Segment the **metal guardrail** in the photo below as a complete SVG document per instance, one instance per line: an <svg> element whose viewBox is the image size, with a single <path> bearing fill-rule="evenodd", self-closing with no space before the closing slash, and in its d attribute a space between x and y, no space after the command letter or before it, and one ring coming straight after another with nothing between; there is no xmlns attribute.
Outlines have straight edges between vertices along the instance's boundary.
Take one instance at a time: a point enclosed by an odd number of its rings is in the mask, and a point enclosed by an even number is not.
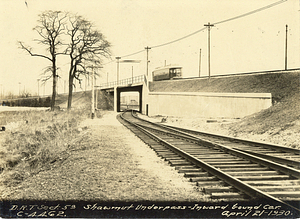
<svg viewBox="0 0 300 219"><path fill-rule="evenodd" d="M147 83L147 79L145 75L141 75L137 76L129 78L124 79L117 81L106 83L101 84L97 87L101 89L109 88L113 88L115 86L122 85L126 85L124 86L130 85L136 83L145 82L146 85Z"/></svg>

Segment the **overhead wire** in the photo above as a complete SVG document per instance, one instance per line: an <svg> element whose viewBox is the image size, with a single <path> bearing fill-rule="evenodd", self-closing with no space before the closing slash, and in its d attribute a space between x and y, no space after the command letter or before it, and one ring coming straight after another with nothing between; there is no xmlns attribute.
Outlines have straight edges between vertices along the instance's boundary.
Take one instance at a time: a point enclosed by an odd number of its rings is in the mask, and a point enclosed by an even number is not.
<svg viewBox="0 0 300 219"><path fill-rule="evenodd" d="M231 21L237 19L253 14L267 9L275 6L282 3L288 1L286 0L281 0L277 2L276 2L258 9L252 11L241 15L224 20L217 22L211 24L215 25ZM156 48L171 44L178 41L182 40L198 33L206 29L207 27L203 28L201 28L201 29L194 32L178 39L162 44L155 46L150 47L152 48Z"/></svg>
<svg viewBox="0 0 300 219"><path fill-rule="evenodd" d="M126 57L138 54L145 51L143 50L145 49L141 50L137 52L126 55L125 55L121 57Z"/></svg>
<svg viewBox="0 0 300 219"><path fill-rule="evenodd" d="M121 56L122 58L134 55L144 52L144 50L140 50L140 51L133 53L127 55ZM106 63L102 64L102 66L105 65L109 64L116 61L114 60L112 60Z"/></svg>
<svg viewBox="0 0 300 219"><path fill-rule="evenodd" d="M257 9L241 15L231 18L221 21L214 23L213 24L215 25L223 23L237 19L253 14L267 9L275 6L282 3L288 1L286 0L281 0L277 2L276 2L261 8Z"/></svg>
<svg viewBox="0 0 300 219"><path fill-rule="evenodd" d="M196 34L206 29L206 28L207 27L203 28L192 33L180 38L169 42L154 46L151 46L151 48L156 48L160 47L174 43L178 41L180 41L191 36Z"/></svg>
<svg viewBox="0 0 300 219"><path fill-rule="evenodd" d="M241 18L258 12L268 9L275 6L283 3L287 1L288 0L281 0L271 4L258 9L256 9L254 10L241 15L237 16L227 19L217 22L211 24L214 25L215 25L227 22ZM170 41L165 43L149 47L152 48L157 48L171 44L182 40L192 36L206 29L208 27L204 27L194 32L182 37L175 40ZM126 57L138 54L142 52L144 52L144 50L140 50L140 51L129 54L121 57ZM114 61L109 62L110 63ZM107 62L106 64L108 64Z"/></svg>

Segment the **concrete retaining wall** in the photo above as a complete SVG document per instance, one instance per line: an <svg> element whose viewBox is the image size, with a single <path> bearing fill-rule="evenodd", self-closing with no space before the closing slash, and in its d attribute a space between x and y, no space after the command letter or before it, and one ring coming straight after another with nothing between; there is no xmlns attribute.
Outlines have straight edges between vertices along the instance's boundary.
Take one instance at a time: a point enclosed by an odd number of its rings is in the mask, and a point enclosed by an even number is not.
<svg viewBox="0 0 300 219"><path fill-rule="evenodd" d="M241 118L268 108L272 105L271 94L269 93L211 93L189 92L149 92L145 104L148 104L148 116L160 115L167 116L188 117L193 118L199 117L228 118Z"/></svg>

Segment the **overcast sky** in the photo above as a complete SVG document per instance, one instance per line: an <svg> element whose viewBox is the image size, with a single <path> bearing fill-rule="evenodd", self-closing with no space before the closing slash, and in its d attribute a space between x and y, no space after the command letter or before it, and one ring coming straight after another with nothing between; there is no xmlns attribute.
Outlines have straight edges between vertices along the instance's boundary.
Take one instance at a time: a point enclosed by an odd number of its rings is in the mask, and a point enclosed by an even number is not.
<svg viewBox="0 0 300 219"><path fill-rule="evenodd" d="M107 74L109 81L116 81L116 63L113 61L117 55L127 59L141 60L140 64L134 64L122 63L120 67L120 79L131 77L133 67L134 76L146 74L146 52L143 47L149 46L153 48L149 51L149 73L157 67L163 66L165 62L169 64L177 64L183 66L183 77L195 77L199 75L199 55L201 48L201 75L208 75L207 29L203 29L205 24L209 22L216 25L211 29L211 74L213 75L268 70L284 69L284 63L286 24L288 25L288 68L300 68L299 50L299 17L299 0L280 1L272 0L108 0L25 0L0 0L0 22L1 26L0 39L0 91L17 93L25 89L35 95L38 91L38 79L42 77L43 69L50 63L46 60L38 57L32 57L18 47L17 41L22 41L31 46L34 52L37 47L34 39L38 38L37 33L31 29L37 25L38 14L46 10L56 10L74 12L93 22L96 28L101 31L112 45L112 60L103 60L104 65L100 72L101 76L97 81L98 85L107 81ZM65 60L59 59L60 68L59 93L64 92L64 83L67 79L68 64ZM274 3L279 3L252 14L228 21L227 20L267 6ZM51 93L51 82L46 82L45 93ZM168 43L193 33L199 30L196 34L173 43ZM44 88L40 85L40 94L44 94ZM140 53L130 56L125 56L140 51ZM82 90L88 83L83 82ZM166 43L167 45L159 46Z"/></svg>

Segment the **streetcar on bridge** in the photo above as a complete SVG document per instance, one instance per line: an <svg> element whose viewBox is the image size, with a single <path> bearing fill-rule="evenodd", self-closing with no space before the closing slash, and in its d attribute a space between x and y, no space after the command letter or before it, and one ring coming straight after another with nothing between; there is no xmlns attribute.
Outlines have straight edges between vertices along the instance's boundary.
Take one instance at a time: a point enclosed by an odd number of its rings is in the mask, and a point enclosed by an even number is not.
<svg viewBox="0 0 300 219"><path fill-rule="evenodd" d="M155 69L152 73L153 82L154 81L166 80L177 79L182 78L182 68L183 67L174 65L170 65L168 66L160 67Z"/></svg>

